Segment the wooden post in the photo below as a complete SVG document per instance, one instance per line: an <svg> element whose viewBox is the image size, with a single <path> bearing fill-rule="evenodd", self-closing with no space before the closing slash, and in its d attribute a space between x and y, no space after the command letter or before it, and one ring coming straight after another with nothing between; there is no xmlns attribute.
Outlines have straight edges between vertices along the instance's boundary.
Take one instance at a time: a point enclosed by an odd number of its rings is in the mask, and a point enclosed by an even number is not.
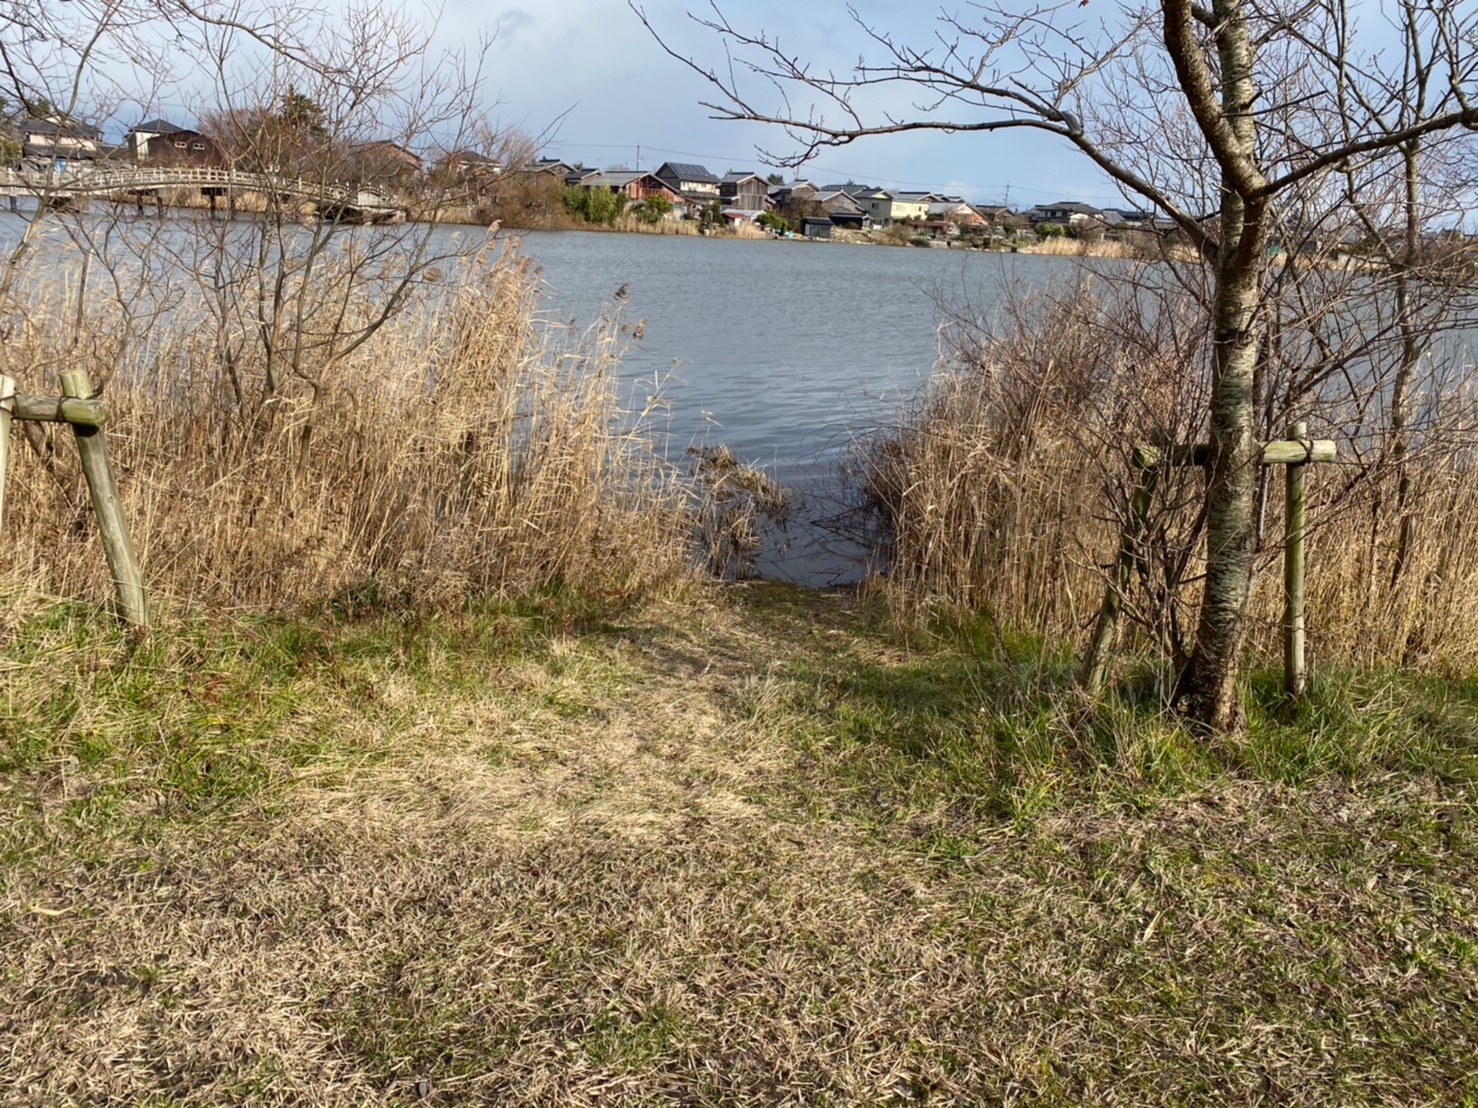
<svg viewBox="0 0 1478 1108"><path fill-rule="evenodd" d="M1297 699L1303 695L1306 681L1305 650L1305 549L1307 459L1286 464L1286 501L1284 571L1285 595L1284 630L1284 690L1290 698ZM1287 438L1305 444L1309 444L1307 424L1301 421L1289 426Z"/></svg>
<svg viewBox="0 0 1478 1108"><path fill-rule="evenodd" d="M12 416L15 405L15 380L8 376L0 375L0 525L3 525L4 494L11 434Z"/></svg>
<svg viewBox="0 0 1478 1108"><path fill-rule="evenodd" d="M1121 541L1113 575L1101 605L1088 651L1085 656L1080 681L1088 696L1097 696L1106 678L1117 630L1118 617L1135 568L1142 559L1141 546L1148 519L1154 488L1158 475L1157 459L1149 457L1145 451L1136 450L1134 461L1137 474L1130 500L1130 513L1121 533Z"/></svg>
<svg viewBox="0 0 1478 1108"><path fill-rule="evenodd" d="M116 585L120 612L125 620L137 627L147 627L147 608L142 573L136 556L115 478L107 453L106 441L99 427L73 423L72 425L103 543L108 564ZM72 370L61 373L62 393L68 398L90 398L92 389L85 370Z"/></svg>
<svg viewBox="0 0 1478 1108"><path fill-rule="evenodd" d="M1285 690L1292 699L1302 696L1306 682L1304 601L1305 587L1306 474L1309 463L1332 462L1338 455L1334 440L1310 440L1306 423L1298 422L1289 426L1287 439L1262 443L1260 463L1286 466L1285 581L1284 639L1285 657ZM1119 613L1135 567L1142 558L1142 540L1156 475L1160 466L1205 466L1210 454L1207 444L1155 444L1136 447L1132 463L1140 471L1131 503L1131 517L1122 533L1119 555L1103 601L1080 676L1081 684L1090 695L1097 695L1107 675Z"/></svg>

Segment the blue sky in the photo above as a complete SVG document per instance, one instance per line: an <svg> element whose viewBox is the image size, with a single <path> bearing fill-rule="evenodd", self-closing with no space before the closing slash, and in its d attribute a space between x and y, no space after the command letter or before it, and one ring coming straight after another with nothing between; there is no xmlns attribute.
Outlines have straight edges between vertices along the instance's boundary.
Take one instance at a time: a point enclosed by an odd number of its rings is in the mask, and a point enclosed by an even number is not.
<svg viewBox="0 0 1478 1108"><path fill-rule="evenodd" d="M622 0L521 0L502 8L471 0L448 0L437 21L438 42L450 46L496 32L489 57L489 92L499 100L490 112L501 124L539 133L552 128L545 153L590 165L626 164L654 168L665 160L699 161L720 174L729 168L765 170L755 148L789 149L785 135L773 127L716 120L698 103L713 92L701 77L664 53ZM1064 197L1108 203L1120 199L1112 184L1084 159L1052 136L915 133L874 138L820 155L802 173L818 182L848 179L897 187L940 189L976 200L1009 199L1016 208ZM737 26L778 34L786 51L841 68L853 64L863 44L842 3L831 0L746 0L723 8ZM698 7L675 0L644 0L648 18L676 47L710 65L722 64L722 46L715 35L695 25L685 13ZM872 0L856 0L861 18L884 23L906 17L909 32L920 39L929 32L929 9Z"/></svg>
<svg viewBox="0 0 1478 1108"><path fill-rule="evenodd" d="M384 4L380 10L418 23L430 33L432 57L487 42L481 107L494 125L544 137L542 153L587 165L655 168L666 160L700 162L719 174L733 168L768 172L758 150L793 153L791 140L777 127L715 119L699 102L718 94L701 76L662 50L624 0L432 0L327 0L301 1L285 10L300 16L315 9L335 29L346 7ZM1106 176L1067 143L1050 135L1015 129L1001 133L952 134L932 131L873 137L839 149L824 150L800 172L818 183L850 179L897 188L940 190L978 201L1005 201L1018 209L1055 200L1081 200L1106 205L1127 203ZM877 51L849 16L846 0L726 0L722 8L737 28L777 39L786 53L843 74L855 65L860 53ZM672 49L709 67L724 68L724 41L689 17L689 10L705 13L706 0L637 0ZM198 71L150 92L136 92L104 121L112 138L145 116L160 115L187 124L212 94L192 82L209 80ZM933 45L939 9L886 0L850 0L860 20L914 47ZM1063 6L1061 17L1091 36L1100 21L1123 18L1117 3L1083 0ZM912 102L919 89L871 92L870 103L904 117L919 114ZM945 0L966 22L978 17L979 7L970 0ZM758 108L776 109L778 95L749 84ZM247 0L244 9L265 15L267 0ZM1380 39L1379 5L1355 4L1370 9ZM170 61L191 62L190 52L176 50ZM134 87L138 81L119 77L114 87ZM393 121L385 120L385 137L396 134ZM1154 159L1154 141L1140 154Z"/></svg>

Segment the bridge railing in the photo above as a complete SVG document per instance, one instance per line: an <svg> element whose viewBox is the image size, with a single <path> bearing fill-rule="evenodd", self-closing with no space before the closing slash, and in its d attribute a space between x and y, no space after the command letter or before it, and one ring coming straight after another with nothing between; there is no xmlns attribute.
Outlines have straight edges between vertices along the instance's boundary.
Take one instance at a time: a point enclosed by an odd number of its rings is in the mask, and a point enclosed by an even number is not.
<svg viewBox="0 0 1478 1108"><path fill-rule="evenodd" d="M155 167L135 167L74 170L18 170L6 167L0 175L0 187L19 188L34 192L67 195L93 195L111 192L185 186L216 187L295 196L321 203L338 204L362 209L390 211L400 209L394 199L381 191L367 186L334 184L278 175L207 166Z"/></svg>

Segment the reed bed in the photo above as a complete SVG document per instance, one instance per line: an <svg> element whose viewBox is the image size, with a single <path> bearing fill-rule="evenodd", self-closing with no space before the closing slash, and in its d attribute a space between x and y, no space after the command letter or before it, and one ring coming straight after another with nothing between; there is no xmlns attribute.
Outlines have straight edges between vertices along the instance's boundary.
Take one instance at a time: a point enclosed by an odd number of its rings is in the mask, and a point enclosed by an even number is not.
<svg viewBox="0 0 1478 1108"><path fill-rule="evenodd" d="M1055 256L1131 258L1136 256L1135 247L1130 243L1102 238L1093 240L1065 237L1047 238L1022 248L1022 252Z"/></svg>
<svg viewBox="0 0 1478 1108"><path fill-rule="evenodd" d="M433 266L422 271L400 314L360 344L301 342L291 360L278 349L271 379L250 307L236 302L216 316L185 292L141 331L118 298L86 296L71 286L31 291L6 349L6 361L24 391L52 393L61 368L87 368L112 407L108 438L151 591L214 606L272 607L366 586L414 603L455 603L470 593L506 593L558 586L621 596L664 588L691 577L692 502L686 476L666 462L654 413L625 410L612 371L630 327L619 319L619 301L601 323L580 335L537 327L538 282L523 259L492 244L450 278ZM104 598L112 592L66 428L30 426L35 436L15 449L0 549L7 577L43 592ZM316 333L361 326L375 305L353 299L367 282L350 252L317 267L315 305L342 287L347 310ZM288 314L289 329L315 334L315 318Z"/></svg>
<svg viewBox="0 0 1478 1108"><path fill-rule="evenodd" d="M1071 285L1021 297L987 331L969 330L934 383L887 429L858 444L851 470L898 615L909 620L942 610L988 614L1000 628L1061 640L1085 641L1129 512L1136 445L1204 439L1205 351L1194 307L1166 301L1146 306L1143 286L1127 295L1086 277ZM1478 662L1478 490L1472 449L1478 430L1469 389L1436 383L1437 372L1416 406L1423 415L1404 460L1393 455L1390 426L1358 418L1356 404L1331 390L1308 405L1311 435L1338 441L1340 462L1313 467L1309 480L1308 624L1313 655L1363 664L1392 662L1463 671ZM1199 471L1161 471L1129 612L1139 637L1181 661L1193 635L1203 563ZM1279 648L1281 620L1282 467L1269 467L1260 504L1260 557L1251 612L1253 649L1269 657ZM1355 389L1365 397L1380 384Z"/></svg>

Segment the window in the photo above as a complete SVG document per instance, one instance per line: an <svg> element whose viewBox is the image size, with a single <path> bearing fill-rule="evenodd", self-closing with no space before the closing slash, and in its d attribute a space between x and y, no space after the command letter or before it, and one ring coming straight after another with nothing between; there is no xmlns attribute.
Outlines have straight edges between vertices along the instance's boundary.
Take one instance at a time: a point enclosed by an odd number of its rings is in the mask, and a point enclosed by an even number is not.
<svg viewBox="0 0 1478 1108"><path fill-rule="evenodd" d="M191 148L195 150L206 150L206 144L202 141L196 141L191 144Z"/></svg>
<svg viewBox="0 0 1478 1108"><path fill-rule="evenodd" d="M174 140L174 146L180 149L184 149L188 146L185 140Z"/></svg>

